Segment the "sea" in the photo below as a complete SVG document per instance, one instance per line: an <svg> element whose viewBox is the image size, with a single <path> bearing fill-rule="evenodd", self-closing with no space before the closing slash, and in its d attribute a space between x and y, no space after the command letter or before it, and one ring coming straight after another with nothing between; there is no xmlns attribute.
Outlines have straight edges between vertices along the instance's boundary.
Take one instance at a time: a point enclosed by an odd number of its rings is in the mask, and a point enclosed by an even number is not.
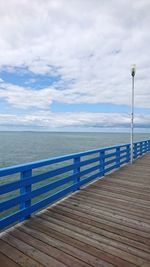
<svg viewBox="0 0 150 267"><path fill-rule="evenodd" d="M39 160L46 159L67 154L73 153L110 146L119 144L130 143L130 133L93 132L0 132L0 168ZM150 139L150 133L134 133L134 141L137 141Z"/></svg>

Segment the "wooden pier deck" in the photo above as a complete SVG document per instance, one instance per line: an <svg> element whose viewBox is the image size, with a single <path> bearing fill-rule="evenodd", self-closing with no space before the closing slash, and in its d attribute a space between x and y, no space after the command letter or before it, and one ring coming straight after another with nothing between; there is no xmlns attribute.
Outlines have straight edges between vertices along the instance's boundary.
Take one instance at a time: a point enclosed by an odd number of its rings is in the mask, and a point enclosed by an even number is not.
<svg viewBox="0 0 150 267"><path fill-rule="evenodd" d="M146 267L150 267L150 153L137 160L133 165L127 165L116 171L108 175L103 179L89 185L54 206L48 208L34 216L30 219L2 233L0 237L0 267L15 267L19 266L34 267L44 266L51 267L62 267L66 266L77 267L85 266L110 267L116 266L121 267L132 267L137 266Z"/></svg>

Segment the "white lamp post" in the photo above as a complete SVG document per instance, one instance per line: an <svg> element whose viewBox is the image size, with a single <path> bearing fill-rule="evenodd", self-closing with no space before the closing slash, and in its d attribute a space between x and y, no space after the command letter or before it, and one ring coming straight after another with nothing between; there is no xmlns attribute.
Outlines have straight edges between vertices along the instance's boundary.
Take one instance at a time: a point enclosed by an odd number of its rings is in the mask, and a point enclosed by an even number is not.
<svg viewBox="0 0 150 267"><path fill-rule="evenodd" d="M132 165L133 162L133 137L134 121L134 79L136 71L136 66L135 64L131 66L131 70L132 82L132 95L131 110L131 155L130 159Z"/></svg>

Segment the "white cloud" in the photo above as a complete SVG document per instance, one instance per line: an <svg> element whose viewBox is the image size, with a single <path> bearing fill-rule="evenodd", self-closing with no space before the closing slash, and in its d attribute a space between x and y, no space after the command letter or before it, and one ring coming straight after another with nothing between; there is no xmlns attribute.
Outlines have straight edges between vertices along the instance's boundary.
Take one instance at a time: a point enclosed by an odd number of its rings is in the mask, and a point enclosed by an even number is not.
<svg viewBox="0 0 150 267"><path fill-rule="evenodd" d="M2 84L6 88L1 90L0 96L5 99L11 104L20 107L27 108L31 106L42 108L47 108L52 101L59 101L67 103L99 103L130 104L130 99L131 79L129 71L130 66L133 62L137 64L136 86L136 106L149 108L150 98L150 48L149 50L150 36L149 30L150 22L150 18L149 14L150 6L150 0L141 1L137 0L132 1L126 0L121 1L117 0L108 1L100 0L73 0L69 1L65 0L45 0L21 1L17 0L7 1L0 1L0 66L26 66L35 73L52 73L50 66L58 68L57 72L61 75L64 81L74 80L74 84L68 84L65 89L60 91L53 88L45 88L36 92L28 89Z"/></svg>
<svg viewBox="0 0 150 267"><path fill-rule="evenodd" d="M91 127L97 128L110 127L116 127L125 128L130 126L130 118L129 114L113 113L101 113L79 112L70 112L60 113L44 112L43 111L36 113L37 112L31 113L24 113L23 115L1 114L0 117L0 126L19 126L17 125L24 126L40 127L44 130L54 130L59 128L68 127L86 127L84 128ZM144 128L150 126L150 115L145 115L137 114L135 118L135 125L140 128L140 127Z"/></svg>
<svg viewBox="0 0 150 267"><path fill-rule="evenodd" d="M42 90L37 91L35 90L31 90L30 88L26 89L22 87L14 85L2 83L0 85L0 97L5 99L7 102L13 106L25 109L27 109L31 107L34 107L42 109L48 108L55 96L55 98L57 98L57 94L58 92L53 88L46 88Z"/></svg>

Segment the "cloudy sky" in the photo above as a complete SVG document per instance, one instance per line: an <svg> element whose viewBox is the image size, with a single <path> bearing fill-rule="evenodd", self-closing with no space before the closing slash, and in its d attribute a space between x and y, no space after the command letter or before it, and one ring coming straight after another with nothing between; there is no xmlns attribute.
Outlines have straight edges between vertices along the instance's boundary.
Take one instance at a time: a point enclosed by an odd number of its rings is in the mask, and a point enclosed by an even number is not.
<svg viewBox="0 0 150 267"><path fill-rule="evenodd" d="M131 83L130 67L134 62L137 66L135 86L135 120L137 128L149 131L150 124L150 14L150 0L79 0L7 0L0 0L0 130L80 130L127 129L130 123Z"/></svg>

